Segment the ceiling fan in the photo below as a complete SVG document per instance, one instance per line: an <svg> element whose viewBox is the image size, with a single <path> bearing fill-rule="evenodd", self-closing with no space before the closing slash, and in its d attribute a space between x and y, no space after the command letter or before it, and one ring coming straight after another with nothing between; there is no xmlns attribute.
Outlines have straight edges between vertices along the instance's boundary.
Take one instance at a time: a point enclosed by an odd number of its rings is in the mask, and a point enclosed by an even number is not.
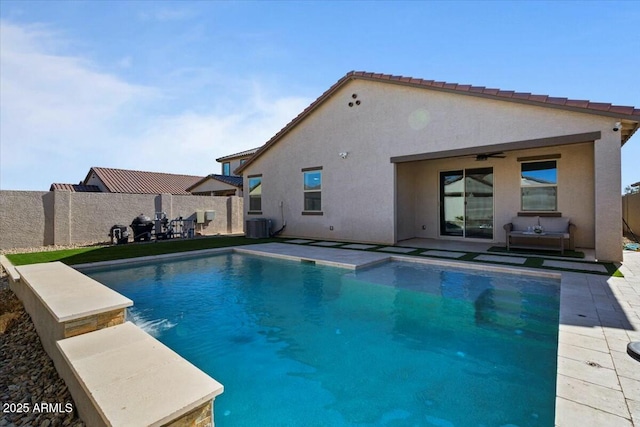
<svg viewBox="0 0 640 427"><path fill-rule="evenodd" d="M506 157L503 152L494 152L490 153L483 153L477 154L475 160L478 161L485 161L490 158L504 158Z"/></svg>

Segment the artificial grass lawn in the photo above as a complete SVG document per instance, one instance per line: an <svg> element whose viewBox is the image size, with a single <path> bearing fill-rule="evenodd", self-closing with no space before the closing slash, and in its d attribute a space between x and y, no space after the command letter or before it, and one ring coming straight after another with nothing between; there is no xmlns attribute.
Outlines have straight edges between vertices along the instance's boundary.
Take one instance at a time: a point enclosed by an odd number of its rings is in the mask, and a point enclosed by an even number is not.
<svg viewBox="0 0 640 427"><path fill-rule="evenodd" d="M59 261L68 265L72 265L148 256L224 247L280 241L278 238L256 239L248 239L244 237L202 237L193 239L158 241L109 246L99 246L34 253L10 254L6 256L14 266L38 263Z"/></svg>
<svg viewBox="0 0 640 427"><path fill-rule="evenodd" d="M271 242L286 242L287 238L248 239L242 236L232 237L203 237L191 239L144 242L110 246L99 246L44 252L6 255L10 262L16 266L37 263L60 261L68 265L73 265L157 255L216 248ZM536 257L530 254L523 266L558 271L581 271L568 269L543 267L544 256L538 253ZM591 272L591 274L603 274L616 277L624 277L613 263L598 263L605 266L607 273ZM460 261L467 261L476 262L475 257L482 254L468 251L464 256L456 259ZM420 248L408 253L399 255L419 256L427 248ZM382 246L378 245L365 251L378 252ZM508 265L509 264L493 263L491 264ZM340 248L341 245L334 248Z"/></svg>

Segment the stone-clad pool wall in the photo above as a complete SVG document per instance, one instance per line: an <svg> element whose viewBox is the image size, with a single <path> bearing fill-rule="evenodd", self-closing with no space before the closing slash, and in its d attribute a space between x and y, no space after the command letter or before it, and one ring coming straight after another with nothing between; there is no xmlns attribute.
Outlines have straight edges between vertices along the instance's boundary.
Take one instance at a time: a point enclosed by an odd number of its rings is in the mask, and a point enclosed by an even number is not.
<svg viewBox="0 0 640 427"><path fill-rule="evenodd" d="M10 287L23 303L35 326L43 346L72 395L80 418L89 426L167 425L173 427L191 426L204 427L213 425L213 399L223 391L222 385L185 360L134 324L126 321L126 308L133 305L132 301L81 273L59 262L13 267L4 256L0 261L8 274Z"/></svg>

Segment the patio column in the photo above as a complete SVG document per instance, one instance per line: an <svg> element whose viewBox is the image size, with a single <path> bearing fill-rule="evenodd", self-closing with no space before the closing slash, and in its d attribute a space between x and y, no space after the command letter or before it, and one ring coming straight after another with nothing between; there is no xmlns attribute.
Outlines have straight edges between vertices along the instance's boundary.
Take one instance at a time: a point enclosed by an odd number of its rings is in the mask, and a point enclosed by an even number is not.
<svg viewBox="0 0 640 427"><path fill-rule="evenodd" d="M601 261L622 261L622 221L621 192L621 133L609 130L602 132L602 138L594 142L595 207L595 257Z"/></svg>

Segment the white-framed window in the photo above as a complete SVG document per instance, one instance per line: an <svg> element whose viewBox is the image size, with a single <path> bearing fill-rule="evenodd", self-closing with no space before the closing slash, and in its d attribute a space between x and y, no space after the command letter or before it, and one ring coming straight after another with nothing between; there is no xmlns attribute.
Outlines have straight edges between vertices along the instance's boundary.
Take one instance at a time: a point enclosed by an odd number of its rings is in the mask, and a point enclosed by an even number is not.
<svg viewBox="0 0 640 427"><path fill-rule="evenodd" d="M249 212L260 212L262 209L262 199L261 195L262 191L262 176L260 175L248 176L249 196Z"/></svg>
<svg viewBox="0 0 640 427"><path fill-rule="evenodd" d="M304 212L322 212L322 167L316 167L314 168L308 168L302 169L303 175L304 210Z"/></svg>
<svg viewBox="0 0 640 427"><path fill-rule="evenodd" d="M545 160L541 161L525 162L521 163L521 207L522 211L557 211L557 160Z"/></svg>
<svg viewBox="0 0 640 427"><path fill-rule="evenodd" d="M230 162L224 162L222 165L222 175L227 176L231 175L230 166Z"/></svg>

